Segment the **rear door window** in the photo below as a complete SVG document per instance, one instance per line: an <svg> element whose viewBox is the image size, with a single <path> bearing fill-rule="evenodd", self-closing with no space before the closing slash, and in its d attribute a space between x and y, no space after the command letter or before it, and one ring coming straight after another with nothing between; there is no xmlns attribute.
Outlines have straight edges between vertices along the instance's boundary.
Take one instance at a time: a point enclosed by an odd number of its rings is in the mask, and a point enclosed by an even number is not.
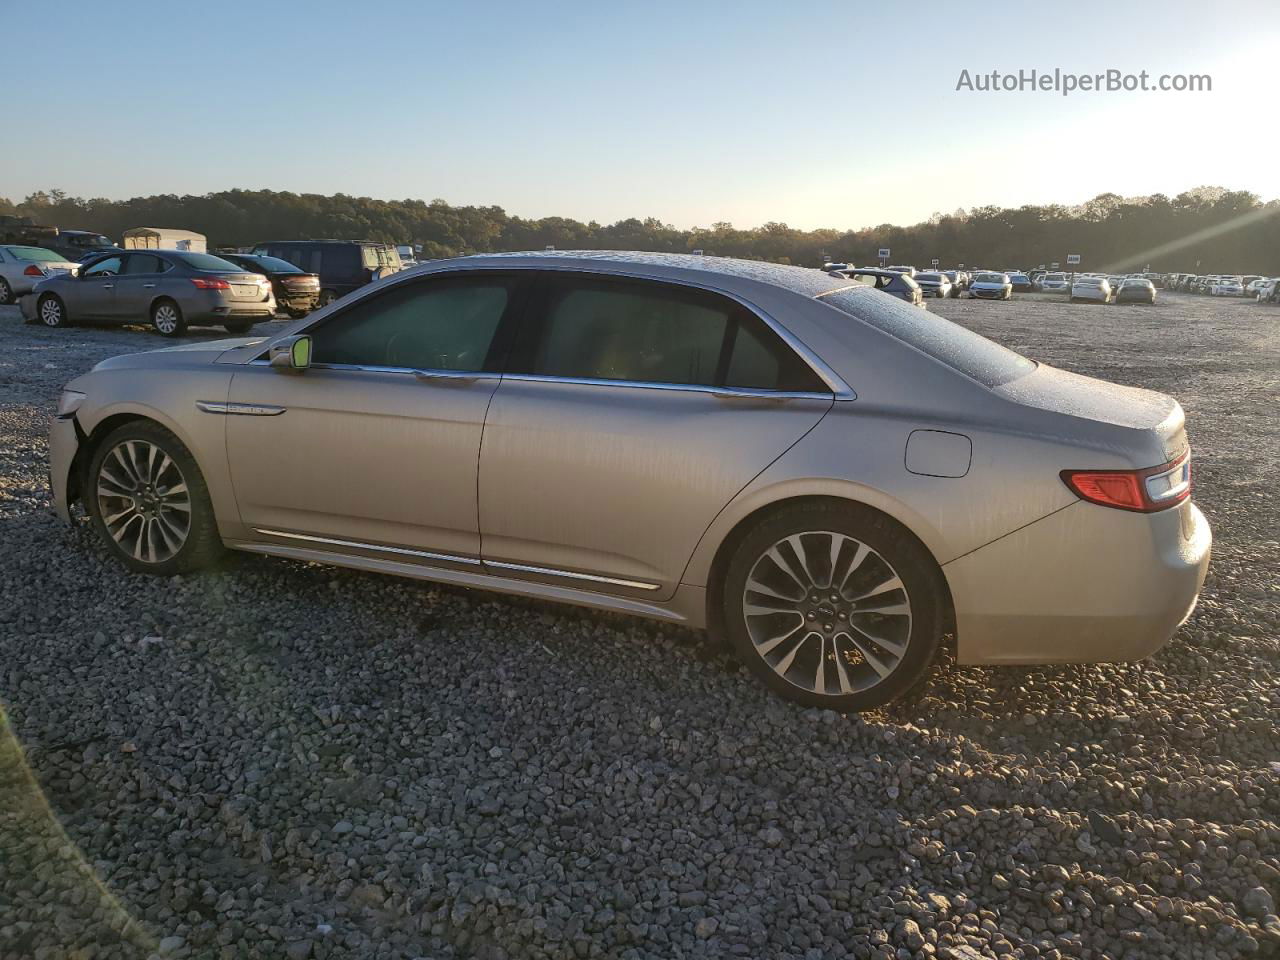
<svg viewBox="0 0 1280 960"><path fill-rule="evenodd" d="M130 254L125 260L123 272L125 275L152 274L163 272L167 265L157 256L149 254Z"/></svg>
<svg viewBox="0 0 1280 960"><path fill-rule="evenodd" d="M658 282L599 277L546 276L520 337L511 372L574 380L592 380L713 387L722 386L771 390L829 390L791 349L758 318L736 302L709 292Z"/></svg>

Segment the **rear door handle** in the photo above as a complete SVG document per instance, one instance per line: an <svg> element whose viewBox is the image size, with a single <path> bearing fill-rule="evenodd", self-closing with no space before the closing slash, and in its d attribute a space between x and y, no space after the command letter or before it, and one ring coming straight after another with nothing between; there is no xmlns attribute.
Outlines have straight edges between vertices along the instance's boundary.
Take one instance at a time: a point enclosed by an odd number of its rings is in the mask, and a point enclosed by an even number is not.
<svg viewBox="0 0 1280 960"><path fill-rule="evenodd" d="M103 284L103 289L113 289L114 284Z"/></svg>
<svg viewBox="0 0 1280 960"><path fill-rule="evenodd" d="M147 283L142 286L146 289L152 289L156 287L156 283Z"/></svg>

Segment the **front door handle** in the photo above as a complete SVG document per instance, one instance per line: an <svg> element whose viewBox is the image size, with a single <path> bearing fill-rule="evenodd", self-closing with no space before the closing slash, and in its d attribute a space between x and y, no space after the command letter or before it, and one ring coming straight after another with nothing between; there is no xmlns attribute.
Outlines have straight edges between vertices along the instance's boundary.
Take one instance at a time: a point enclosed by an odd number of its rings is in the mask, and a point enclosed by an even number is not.
<svg viewBox="0 0 1280 960"><path fill-rule="evenodd" d="M114 285L112 284L103 284L103 289L113 289Z"/></svg>
<svg viewBox="0 0 1280 960"><path fill-rule="evenodd" d="M414 375L417 379L427 381L438 381L456 383L472 383L479 379L480 374L476 373L438 370L414 370Z"/></svg>
<svg viewBox="0 0 1280 960"><path fill-rule="evenodd" d="M144 289L152 289L156 287L156 283L147 283L143 285Z"/></svg>

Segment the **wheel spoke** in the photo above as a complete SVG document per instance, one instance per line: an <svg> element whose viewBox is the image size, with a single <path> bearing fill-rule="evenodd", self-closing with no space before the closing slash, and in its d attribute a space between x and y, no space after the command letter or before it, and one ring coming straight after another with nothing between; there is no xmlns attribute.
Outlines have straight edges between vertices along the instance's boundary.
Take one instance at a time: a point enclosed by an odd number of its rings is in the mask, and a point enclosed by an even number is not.
<svg viewBox="0 0 1280 960"><path fill-rule="evenodd" d="M851 576L860 569L862 565L871 552L865 544L859 543L848 568L840 579L840 586L839 591L842 595Z"/></svg>
<svg viewBox="0 0 1280 960"><path fill-rule="evenodd" d="M792 637L805 626L802 616L799 622L794 627L775 638L756 644L756 648L762 657L771 652L784 642Z"/></svg>
<svg viewBox="0 0 1280 960"><path fill-rule="evenodd" d="M891 640L887 638L878 636L858 626L852 625L849 633L850 639L856 641L852 633L856 633L861 637L874 643L878 646L893 655L896 659L900 659L906 652L906 644Z"/></svg>
<svg viewBox="0 0 1280 960"><path fill-rule="evenodd" d="M898 576L895 574L878 585L870 589L864 591L855 596L849 597L849 599L856 602L861 601L874 596L894 590L903 590L903 584Z"/></svg>
<svg viewBox="0 0 1280 960"><path fill-rule="evenodd" d="M795 646L775 665L774 669L781 675L785 676L800 649L804 647L810 637L816 635L811 632L805 634Z"/></svg>
<svg viewBox="0 0 1280 960"><path fill-rule="evenodd" d="M790 562L786 559L776 545L768 551L767 555L775 565L801 588L802 593L807 591L810 583L806 581L806 575L803 570L798 574Z"/></svg>
<svg viewBox="0 0 1280 960"><path fill-rule="evenodd" d="M851 634L847 634L851 642L858 650L862 655L864 659L880 677L882 679L892 672L892 666L882 663L876 655L872 653L870 649Z"/></svg>

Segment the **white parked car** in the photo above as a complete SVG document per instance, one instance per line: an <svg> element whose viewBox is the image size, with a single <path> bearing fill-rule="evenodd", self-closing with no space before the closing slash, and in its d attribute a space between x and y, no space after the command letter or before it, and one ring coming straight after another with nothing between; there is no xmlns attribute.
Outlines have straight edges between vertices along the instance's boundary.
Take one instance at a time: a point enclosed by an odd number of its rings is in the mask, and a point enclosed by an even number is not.
<svg viewBox="0 0 1280 960"><path fill-rule="evenodd" d="M1040 289L1044 292L1055 292L1060 293L1068 291L1071 285L1070 280L1066 274L1060 273L1050 273L1045 275L1040 279L1039 284Z"/></svg>
<svg viewBox="0 0 1280 960"><path fill-rule="evenodd" d="M1213 296L1224 296L1239 297L1243 295L1244 289L1242 285L1238 279L1230 278L1221 278L1210 286L1210 294Z"/></svg>
<svg viewBox="0 0 1280 960"><path fill-rule="evenodd" d="M11 304L17 297L31 292L35 284L47 278L63 274L76 274L79 268L78 264L69 261L61 254L39 247L20 245L1 245L0 250L0 304Z"/></svg>
<svg viewBox="0 0 1280 960"><path fill-rule="evenodd" d="M1259 277L1249 282L1245 288L1245 295L1255 297L1271 282L1271 278Z"/></svg>
<svg viewBox="0 0 1280 960"><path fill-rule="evenodd" d="M914 279L920 287L923 295L938 298L947 298L951 296L953 286L949 277L942 273L935 272L917 273Z"/></svg>
<svg viewBox="0 0 1280 960"><path fill-rule="evenodd" d="M1072 283L1070 289L1070 300L1074 302L1084 300L1105 303L1110 301L1112 292L1110 282L1104 277L1077 276Z"/></svg>
<svg viewBox="0 0 1280 960"><path fill-rule="evenodd" d="M987 272L983 272L975 274L970 286L969 294L971 298L1007 300L1011 299L1013 290L1009 276L1003 273Z"/></svg>

